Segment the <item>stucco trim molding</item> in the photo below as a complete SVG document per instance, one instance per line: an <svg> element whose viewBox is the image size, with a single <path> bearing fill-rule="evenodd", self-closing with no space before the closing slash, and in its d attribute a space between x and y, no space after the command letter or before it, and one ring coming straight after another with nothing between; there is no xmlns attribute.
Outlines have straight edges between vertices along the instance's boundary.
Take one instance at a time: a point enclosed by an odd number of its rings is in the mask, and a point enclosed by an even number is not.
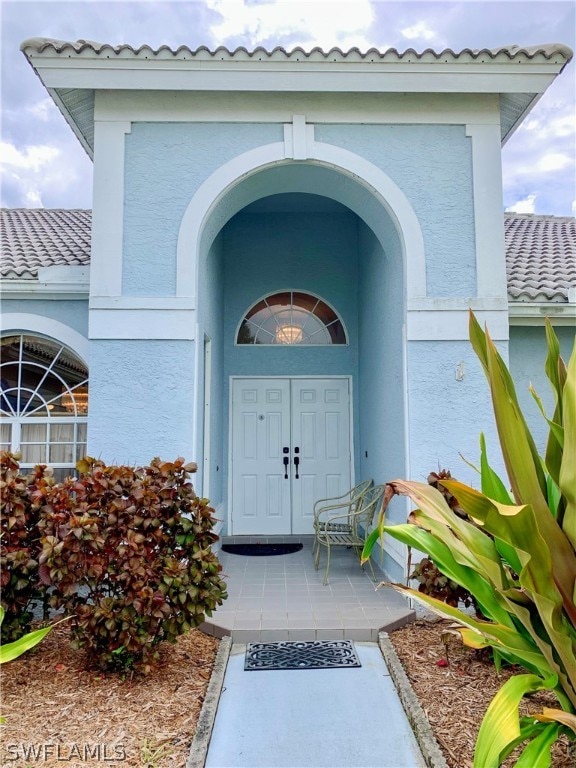
<svg viewBox="0 0 576 768"><path fill-rule="evenodd" d="M5 313L0 318L0 332L4 335L10 332L16 333L26 332L49 337L68 347L79 356L87 366L89 362L89 341L83 335L66 325L58 321L38 315L23 313Z"/></svg>
<svg viewBox="0 0 576 768"><path fill-rule="evenodd" d="M407 310L407 341L436 341L469 340L469 309L459 309L451 307L444 307L436 309L420 310ZM494 341L508 341L509 335L508 310L494 310L480 309L475 311L478 322L483 326L486 324Z"/></svg>
<svg viewBox="0 0 576 768"><path fill-rule="evenodd" d="M471 138L472 162L472 178L474 209L476 268L476 292L479 297L507 297L504 230L502 218L503 203L502 196L502 179L500 133L500 125L468 124L466 128L466 136Z"/></svg>
<svg viewBox="0 0 576 768"><path fill-rule="evenodd" d="M117 308L91 308L89 316L89 339L162 340L194 340L196 336L195 310L168 307L161 309L156 307L150 308L121 306Z"/></svg>
<svg viewBox="0 0 576 768"><path fill-rule="evenodd" d="M354 153L336 146L312 140L307 126L300 126L301 136L306 136L306 151L312 163L331 168L353 179L374 195L391 217L397 229L404 256L404 279L408 298L426 296L426 276L424 242L418 218L405 195L386 173L370 162ZM219 168L203 182L190 201L182 219L178 236L177 251L177 296L196 297L199 276L200 246L203 229L216 205L228 192L250 176L267 168L290 162L286 157L287 144L283 141L261 146L237 156ZM196 262L196 269L190 270L190 258ZM229 218L236 212L231 210Z"/></svg>
<svg viewBox="0 0 576 768"><path fill-rule="evenodd" d="M125 136L131 132L131 123L127 121L108 122L96 120L94 125L95 137L95 162L94 166L91 271L90 295L101 296L120 296L122 291L124 194L125 156Z"/></svg>

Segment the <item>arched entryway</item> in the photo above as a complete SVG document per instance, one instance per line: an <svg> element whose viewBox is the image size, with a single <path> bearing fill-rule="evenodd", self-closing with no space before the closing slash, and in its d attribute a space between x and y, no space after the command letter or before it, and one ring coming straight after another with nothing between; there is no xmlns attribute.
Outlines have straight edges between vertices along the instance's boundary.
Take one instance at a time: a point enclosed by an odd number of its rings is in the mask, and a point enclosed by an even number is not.
<svg viewBox="0 0 576 768"><path fill-rule="evenodd" d="M203 217L189 208L188 223L195 217L197 228L193 236L184 219L179 240L179 274L183 274L184 243L197 245L198 261L197 286L198 305L198 339L204 339L204 355L199 343L197 380L205 385L204 407L198 410L196 422L197 446L210 444L210 454L204 457L204 477L210 477L203 490L222 510L226 532L235 533L233 505L235 460L233 447L233 381L241 378L289 380L346 380L350 404L349 441L350 469L348 484L368 476L378 481L405 473L406 440L403 325L406 305L406 238L398 223L406 211L397 216L383 205L373 186L338 169L316 162L287 162L283 160L245 175L213 198ZM313 348L296 345L236 345L236 334L248 307L274 291L304 291L320 297L341 316L347 330L347 345ZM419 230L408 235L416 264L420 259ZM412 275L413 291L419 291L420 277ZM205 360L210 359L210 375L206 376Z"/></svg>

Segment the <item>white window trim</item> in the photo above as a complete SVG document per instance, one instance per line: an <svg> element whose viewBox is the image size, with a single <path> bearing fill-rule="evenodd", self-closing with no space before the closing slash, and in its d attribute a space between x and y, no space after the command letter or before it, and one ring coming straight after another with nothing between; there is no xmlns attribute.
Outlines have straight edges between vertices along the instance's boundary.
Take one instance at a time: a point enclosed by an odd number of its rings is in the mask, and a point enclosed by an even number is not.
<svg viewBox="0 0 576 768"><path fill-rule="evenodd" d="M234 339L234 346L240 348L251 348L255 347L262 348L301 348L305 347L310 348L340 348L349 346L349 335L345 324L340 314L333 305L321 296L310 291L297 288L281 288L263 295L252 302L243 315L236 327ZM344 332L346 340L345 344L327 344L323 345L305 344L271 344L267 343L249 344L241 344L237 341L240 329L251 309L260 302L280 293L301 293L313 298L329 307L334 313L337 319L340 323Z"/></svg>
<svg viewBox="0 0 576 768"><path fill-rule="evenodd" d="M78 425L88 425L88 416L75 413L69 416L35 415L31 414L2 414L2 423L10 426L10 451L16 453L21 450L22 442L22 425L29 424L37 426L47 425L46 439L37 444L44 444L46 453L44 461L20 461L20 467L24 469L31 469L37 464L46 464L54 469L68 469L73 470L76 464L78 445L82 445L85 441L78 441ZM80 357L71 345L62 340L47 336L46 329L46 323L43 323L43 332L38 332L20 329L1 332L2 339L9 336L19 337L33 335L40 338L48 338L62 347L66 347ZM50 433L52 425L72 425L74 429L73 439L63 443L50 441ZM72 444L73 456L72 461L51 461L50 456L50 447L61 444ZM58 326L63 325L55 321L48 321L54 323ZM48 364L47 371L52 367ZM17 315L11 317L23 317ZM85 360L81 360L85 366ZM19 360L19 365L23 361ZM8 316L4 316L3 320ZM63 384L67 385L63 380Z"/></svg>
<svg viewBox="0 0 576 768"><path fill-rule="evenodd" d="M36 335L46 337L67 347L79 357L88 368L89 362L89 340L74 329L58 321L38 315L21 313L5 313L0 318L0 334L4 336L30 333Z"/></svg>

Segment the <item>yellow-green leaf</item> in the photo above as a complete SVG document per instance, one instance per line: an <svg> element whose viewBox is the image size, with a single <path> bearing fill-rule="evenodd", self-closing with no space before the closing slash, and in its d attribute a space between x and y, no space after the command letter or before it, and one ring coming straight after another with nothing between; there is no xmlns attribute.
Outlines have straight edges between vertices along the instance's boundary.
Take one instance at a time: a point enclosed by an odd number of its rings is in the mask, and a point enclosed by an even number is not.
<svg viewBox="0 0 576 768"><path fill-rule="evenodd" d="M536 447L519 405L513 381L505 364L487 332L483 332L471 311L470 316L470 337L472 345L484 368L490 386L495 419L503 455L512 489L517 503L531 503L538 510L542 512L547 509L545 494L545 479Z"/></svg>
<svg viewBox="0 0 576 768"><path fill-rule="evenodd" d="M518 740L521 734L518 707L521 700L527 693L554 688L556 681L554 676L545 680L535 675L518 675L509 679L498 692L490 704L481 725L476 744L473 764L475 768L498 768L502 756L509 744Z"/></svg>
<svg viewBox="0 0 576 768"><path fill-rule="evenodd" d="M515 768L549 768L551 765L551 747L558 738L560 729L559 725L555 724L550 724L549 726L545 726L526 746L515 764Z"/></svg>
<svg viewBox="0 0 576 768"><path fill-rule="evenodd" d="M38 644L51 630L52 626L37 630L27 634L15 641L4 644L0 647L0 665L9 662L15 659Z"/></svg>
<svg viewBox="0 0 576 768"><path fill-rule="evenodd" d="M565 436L563 454L558 483L566 502L562 523L562 527L573 548L576 548L576 339L574 349L569 362L563 393L564 408L563 415Z"/></svg>

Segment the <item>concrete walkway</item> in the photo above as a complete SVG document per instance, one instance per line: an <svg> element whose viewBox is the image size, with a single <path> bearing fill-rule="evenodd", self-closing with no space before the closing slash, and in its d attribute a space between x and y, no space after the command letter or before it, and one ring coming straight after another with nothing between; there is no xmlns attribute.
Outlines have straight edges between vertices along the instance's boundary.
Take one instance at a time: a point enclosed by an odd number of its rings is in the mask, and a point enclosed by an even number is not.
<svg viewBox="0 0 576 768"><path fill-rule="evenodd" d="M349 669L244 671L245 645L234 644L227 666L205 766L214 768L424 768L425 762L402 706L378 645L372 643L354 642L362 667Z"/></svg>

